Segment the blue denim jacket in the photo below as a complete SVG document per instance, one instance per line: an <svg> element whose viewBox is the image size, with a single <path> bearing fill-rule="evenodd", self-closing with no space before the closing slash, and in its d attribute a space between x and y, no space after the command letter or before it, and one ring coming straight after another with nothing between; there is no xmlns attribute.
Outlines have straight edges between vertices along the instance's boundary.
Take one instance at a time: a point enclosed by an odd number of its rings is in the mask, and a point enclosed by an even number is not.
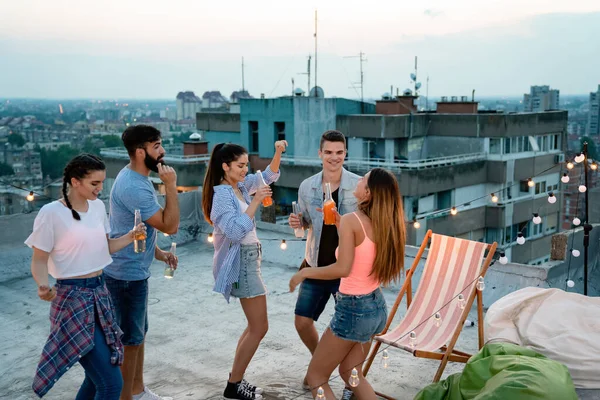
<svg viewBox="0 0 600 400"><path fill-rule="evenodd" d="M315 211L317 207L323 208L322 172L319 173L304 180L299 187L298 196L298 201L302 214L302 220L304 228L308 230L305 254L305 258L308 264L313 267L317 266L320 242L323 223L323 213ZM343 169L341 179L337 206L338 212L342 215L356 211L357 207L357 201L353 194L358 182L360 176Z"/></svg>
<svg viewBox="0 0 600 400"><path fill-rule="evenodd" d="M214 226L214 245L215 251L213 259L213 273L215 280L214 291L223 294L228 303L233 283L238 282L240 270L240 243L245 236L255 228L254 219L249 217L246 213L242 213L238 199L230 185L219 185L214 187L214 193L210 218ZM247 204L251 202L250 195L255 193L258 187L258 179L256 174L246 175L245 181L237 184ZM280 173L271 172L270 166L261 172L266 183L271 184L279 179Z"/></svg>

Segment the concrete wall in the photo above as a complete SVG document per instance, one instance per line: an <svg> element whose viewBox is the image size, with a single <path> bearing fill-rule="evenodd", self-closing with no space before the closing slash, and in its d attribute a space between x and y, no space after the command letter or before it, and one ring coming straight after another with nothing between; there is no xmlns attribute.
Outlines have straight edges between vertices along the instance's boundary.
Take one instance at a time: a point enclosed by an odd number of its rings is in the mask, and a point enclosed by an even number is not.
<svg viewBox="0 0 600 400"><path fill-rule="evenodd" d="M424 153L427 158L447 157L464 154L482 153L484 151L483 144L484 146L483 140L479 138L459 137L452 137L426 136L424 143Z"/></svg>
<svg viewBox="0 0 600 400"><path fill-rule="evenodd" d="M450 236L455 236L486 227L485 226L485 217L486 207L480 207L472 209L461 211L455 216L449 215L441 217L438 217L427 220L427 229L431 229L433 232Z"/></svg>
<svg viewBox="0 0 600 400"><path fill-rule="evenodd" d="M485 161L471 162L473 163L454 165L428 169L403 171L397 176L400 184L400 189L404 196L423 196L428 194L472 185L483 184L487 182L487 170Z"/></svg>
<svg viewBox="0 0 600 400"><path fill-rule="evenodd" d="M202 113L200 112L196 114L196 122L198 130L209 131L236 132L240 133L240 114L230 113Z"/></svg>
<svg viewBox="0 0 600 400"><path fill-rule="evenodd" d="M319 148L320 139L323 133L327 130L336 129L337 99L325 99L310 97L295 97L293 102L294 112L294 144L293 154L302 157L314 157Z"/></svg>
<svg viewBox="0 0 600 400"><path fill-rule="evenodd" d="M288 155L298 155L296 152L295 127L294 123L295 108L294 104L296 100L306 100L309 98L297 98L287 97L285 98L263 99L240 99L241 115L240 130L241 134L240 139L244 147L251 149L249 126L249 121L258 121L258 126L259 138L258 153L261 158L272 158L274 154L274 142L276 141L275 122L285 122L285 127L286 139L289 145L287 152Z"/></svg>
<svg viewBox="0 0 600 400"><path fill-rule="evenodd" d="M29 214L18 214L0 217L0 250L2 254L2 263L0 263L0 284L32 275L30 269L32 251L23 243L31 233L37 212ZM201 195L199 191L178 194L181 220L177 235L166 237L161 233L158 234L158 243L161 248L168 249L172 241L183 244L193 241L203 232L208 232L212 230L203 219L200 207L200 199ZM159 196L159 203L164 206L164 196Z"/></svg>
<svg viewBox="0 0 600 400"><path fill-rule="evenodd" d="M341 98L335 98L336 106L336 114L339 115L362 114L374 114L376 109L374 104Z"/></svg>
<svg viewBox="0 0 600 400"><path fill-rule="evenodd" d="M204 140L208 141L208 148L209 154L215 145L222 142L229 143L233 143L247 147L247 143L242 143L241 136L239 132L212 131L204 131Z"/></svg>

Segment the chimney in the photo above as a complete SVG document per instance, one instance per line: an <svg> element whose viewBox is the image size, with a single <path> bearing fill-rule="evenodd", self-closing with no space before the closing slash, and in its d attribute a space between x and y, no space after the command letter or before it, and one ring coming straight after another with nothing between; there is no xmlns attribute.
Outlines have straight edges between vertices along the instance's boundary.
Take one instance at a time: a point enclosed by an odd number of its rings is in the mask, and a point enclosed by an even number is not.
<svg viewBox="0 0 600 400"><path fill-rule="evenodd" d="M468 96L460 96L460 101L458 96L451 96L449 102L447 96L442 96L440 101L437 102L436 112L442 114L476 114L478 107L478 102L474 101L469 101Z"/></svg>
<svg viewBox="0 0 600 400"><path fill-rule="evenodd" d="M394 98L378 100L376 102L376 114L393 115L399 115L415 113L417 112L417 108L413 101L419 96L409 95L399 95Z"/></svg>
<svg viewBox="0 0 600 400"><path fill-rule="evenodd" d="M195 133L190 136L189 140L185 141L183 145L183 155L186 156L203 155L208 154L208 141L202 141L202 135L198 133Z"/></svg>

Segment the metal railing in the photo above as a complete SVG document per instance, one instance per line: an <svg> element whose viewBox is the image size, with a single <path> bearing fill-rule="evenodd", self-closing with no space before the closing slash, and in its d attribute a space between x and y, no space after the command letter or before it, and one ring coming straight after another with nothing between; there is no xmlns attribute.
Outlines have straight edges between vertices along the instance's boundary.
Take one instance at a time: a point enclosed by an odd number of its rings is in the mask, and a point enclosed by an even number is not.
<svg viewBox="0 0 600 400"><path fill-rule="evenodd" d="M393 171L417 169L435 168L478 161L486 159L486 153L472 153L460 155L416 160L397 160L389 161L384 159L374 158L348 158L344 163L347 168L357 170L368 170L374 167L379 167L388 169ZM285 156L281 158L284 165L303 166L320 166L322 163L321 159L314 157L304 157L300 156L288 157Z"/></svg>
<svg viewBox="0 0 600 400"><path fill-rule="evenodd" d="M164 157L165 163L180 164L186 164L201 163L208 162L210 158L210 154L205 154L201 155L168 155ZM101 156L106 157L123 160L129 160L129 156L126 150L119 148L106 148L101 150Z"/></svg>

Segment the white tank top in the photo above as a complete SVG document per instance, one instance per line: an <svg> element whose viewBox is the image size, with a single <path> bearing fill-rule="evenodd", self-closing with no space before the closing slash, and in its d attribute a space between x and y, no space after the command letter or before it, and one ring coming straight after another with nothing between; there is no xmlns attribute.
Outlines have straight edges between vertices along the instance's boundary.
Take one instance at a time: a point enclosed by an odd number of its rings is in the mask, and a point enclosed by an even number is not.
<svg viewBox="0 0 600 400"><path fill-rule="evenodd" d="M240 243L243 245L248 245L252 244L261 243L260 242L257 236L256 229L255 227L253 230L246 234ZM238 202L240 203L241 212L243 213L247 210L248 206L245 201L243 201L238 198Z"/></svg>

